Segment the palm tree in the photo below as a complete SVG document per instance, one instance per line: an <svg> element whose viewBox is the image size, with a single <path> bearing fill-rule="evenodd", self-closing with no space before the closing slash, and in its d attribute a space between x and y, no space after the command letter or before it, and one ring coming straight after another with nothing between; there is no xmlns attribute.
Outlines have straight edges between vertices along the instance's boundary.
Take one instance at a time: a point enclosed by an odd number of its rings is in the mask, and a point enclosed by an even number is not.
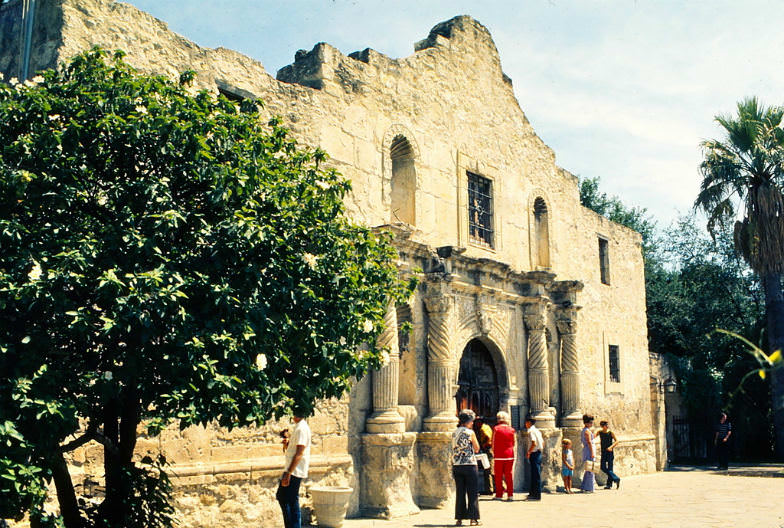
<svg viewBox="0 0 784 528"><path fill-rule="evenodd" d="M784 273L784 132L783 126L784 107L763 107L755 97L738 102L738 116L717 116L716 120L726 132L725 141L709 140L702 143L704 158L699 168L703 179L695 207L703 210L708 218L708 227L712 234L723 224L734 221L734 240L736 249L759 276L765 293L769 352L784 349L784 292L781 287ZM771 376L772 403L777 458L784 461L784 368L775 368Z"/></svg>

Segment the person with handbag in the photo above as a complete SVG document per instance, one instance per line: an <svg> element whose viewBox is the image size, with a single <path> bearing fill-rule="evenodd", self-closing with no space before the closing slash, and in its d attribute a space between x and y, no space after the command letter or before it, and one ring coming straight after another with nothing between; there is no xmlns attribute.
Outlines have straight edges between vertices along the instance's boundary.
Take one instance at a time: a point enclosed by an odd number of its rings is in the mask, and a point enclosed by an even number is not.
<svg viewBox="0 0 784 528"><path fill-rule="evenodd" d="M458 416L458 426L452 436L452 453L453 477L455 481L456 493L455 514L456 526L462 526L463 519L470 519L470 526L479 526L478 485L477 459L476 454L480 449L476 435L472 429L473 423L476 417L474 412L469 409L461 410Z"/></svg>
<svg viewBox="0 0 784 528"><path fill-rule="evenodd" d="M480 446L480 453L478 456L478 468L480 479L480 494L485 495L490 495L493 491L491 470L493 457L492 450L492 441L493 431L490 426L486 423L482 417L476 417L473 428Z"/></svg>
<svg viewBox="0 0 784 528"><path fill-rule="evenodd" d="M543 446L543 437L541 433L535 426L535 419L530 415L525 418L525 426L528 433L529 445L526 456L530 464L530 481L529 494L526 500L533 501L537 501L541 500L541 491L542 487L541 478L541 461Z"/></svg>
<svg viewBox="0 0 784 528"><path fill-rule="evenodd" d="M593 493L595 484L594 470L595 452L593 443L594 441L594 435L592 431L594 420L593 416L585 414L583 417L584 427L581 433L581 439L583 447L582 453L583 467L583 475L580 490L585 493Z"/></svg>

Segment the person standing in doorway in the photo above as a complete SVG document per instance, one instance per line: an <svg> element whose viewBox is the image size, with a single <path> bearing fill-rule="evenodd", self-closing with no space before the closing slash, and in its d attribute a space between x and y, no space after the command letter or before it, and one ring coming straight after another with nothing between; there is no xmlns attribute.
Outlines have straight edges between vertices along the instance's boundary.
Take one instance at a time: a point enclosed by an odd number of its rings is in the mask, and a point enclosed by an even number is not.
<svg viewBox="0 0 784 528"><path fill-rule="evenodd" d="M581 433L583 469L584 468L581 485L581 491L585 493L593 493L595 484L594 471L595 452L593 443L594 437L592 430L594 421L594 417L587 414L583 416L584 427Z"/></svg>
<svg viewBox="0 0 784 528"><path fill-rule="evenodd" d="M452 437L452 453L453 477L455 481L456 491L455 517L457 526L462 526L463 519L469 519L471 526L480 526L478 499L478 478L476 454L481 449L472 427L476 417L474 412L469 409L460 411L458 418L458 426Z"/></svg>
<svg viewBox="0 0 784 528"><path fill-rule="evenodd" d="M601 452L601 469L607 476L607 482L604 489L611 489L614 482L618 490L619 488L621 479L613 472L614 460L614 449L618 443L617 437L613 431L609 430L609 425L608 421L604 420L600 422L601 429L598 434L600 438Z"/></svg>
<svg viewBox="0 0 784 528"><path fill-rule="evenodd" d="M717 451L718 464L717 469L720 470L728 470L729 448L729 440L732 434L732 427L727 414L723 412L720 415L714 438L714 445Z"/></svg>
<svg viewBox="0 0 784 528"><path fill-rule="evenodd" d="M486 423L482 417L477 417L474 422L473 428L480 446L480 452L486 456L486 466L478 465L478 469L480 477L480 494L487 495L492 494L492 459L493 461L492 447L493 429Z"/></svg>
<svg viewBox="0 0 784 528"><path fill-rule="evenodd" d="M285 528L301 528L301 514L299 502L299 491L302 480L308 476L310 458L311 436L310 429L302 414L296 414L293 418L295 425L289 439L284 438L285 452L285 465L283 474L280 481L276 496L282 510Z"/></svg>
<svg viewBox="0 0 784 528"><path fill-rule="evenodd" d="M529 494L526 500L537 501L541 500L541 492L542 488L541 477L541 460L543 449L543 437L541 433L535 426L535 419L530 415L525 418L525 425L528 433L529 445L526 456L530 464L530 481Z"/></svg>
<svg viewBox="0 0 784 528"><path fill-rule="evenodd" d="M513 468L515 457L515 431L509 424L510 418L508 413L502 411L497 413L497 425L494 427L492 439L492 448L494 459L495 497L498 501L503 498L504 490L504 481L506 484L507 501L513 501Z"/></svg>

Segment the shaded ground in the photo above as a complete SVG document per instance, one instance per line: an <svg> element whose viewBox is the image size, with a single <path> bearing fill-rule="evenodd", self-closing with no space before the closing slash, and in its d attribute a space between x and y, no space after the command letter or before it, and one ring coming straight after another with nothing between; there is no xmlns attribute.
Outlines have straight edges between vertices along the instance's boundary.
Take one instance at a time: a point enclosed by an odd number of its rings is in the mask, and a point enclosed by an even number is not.
<svg viewBox="0 0 784 528"><path fill-rule="evenodd" d="M717 472L704 468L678 468L663 473L623 478L620 490L598 490L592 494L545 494L541 502L525 502L521 493L513 503L480 500L480 510L483 526L491 528L515 528L519 526L530 526L539 528L589 527L594 528L610 527L614 528L744 526L759 528L784 528L784 508L780 499L784 496L784 478L763 478L759 476L741 476L741 470L757 469L762 472L781 473L781 466L760 466L756 468L733 468L728 472ZM389 521L354 519L345 521L344 528L430 528L454 526L453 512L449 510L423 510L420 514L406 518Z"/></svg>

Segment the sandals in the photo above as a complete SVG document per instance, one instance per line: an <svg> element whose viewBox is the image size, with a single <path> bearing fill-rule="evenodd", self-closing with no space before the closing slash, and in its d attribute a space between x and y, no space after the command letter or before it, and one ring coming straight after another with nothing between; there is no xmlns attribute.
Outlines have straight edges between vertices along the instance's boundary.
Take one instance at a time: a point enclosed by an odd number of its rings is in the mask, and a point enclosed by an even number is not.
<svg viewBox="0 0 784 528"><path fill-rule="evenodd" d="M472 520L471 519L470 526L481 526L482 524L480 520Z"/></svg>

